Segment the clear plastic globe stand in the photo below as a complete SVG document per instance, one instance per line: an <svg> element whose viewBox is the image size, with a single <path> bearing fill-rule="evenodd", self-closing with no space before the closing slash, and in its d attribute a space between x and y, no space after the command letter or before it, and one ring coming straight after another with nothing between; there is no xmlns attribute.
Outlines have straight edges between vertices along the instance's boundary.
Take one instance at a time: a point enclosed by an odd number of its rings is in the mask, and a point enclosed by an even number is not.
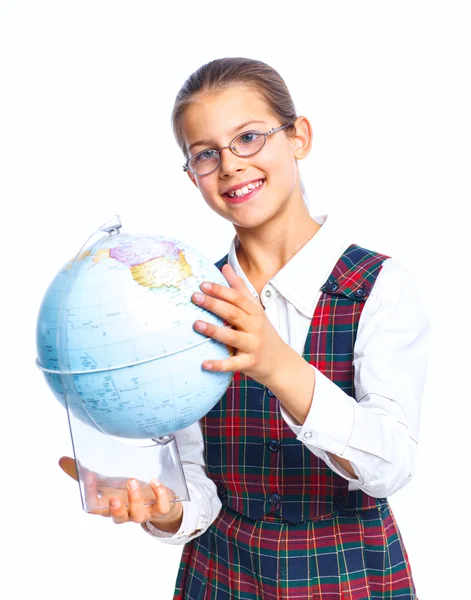
<svg viewBox="0 0 471 600"><path fill-rule="evenodd" d="M151 478L156 478L167 488L171 502L186 501L190 499L174 433L151 439L134 439L118 437L107 433L96 423L82 399L84 390L78 390L77 383L81 374L71 369L68 344L69 328L74 325L69 313L73 310L68 300L74 281L80 271L84 257L90 256L99 249L106 237L120 235L121 223L118 215L101 227L89 238L71 263L69 268L70 278L60 302L61 307L57 324L56 343L61 384L66 406L83 509L88 512L98 512L109 507L109 496L120 498L123 504L128 505L127 482L131 477L139 481L142 496L146 504L153 504L156 500L150 484ZM114 370L130 368L129 364L109 368L111 377ZM103 369L96 373L103 377ZM92 375L94 370L88 370L87 374Z"/></svg>

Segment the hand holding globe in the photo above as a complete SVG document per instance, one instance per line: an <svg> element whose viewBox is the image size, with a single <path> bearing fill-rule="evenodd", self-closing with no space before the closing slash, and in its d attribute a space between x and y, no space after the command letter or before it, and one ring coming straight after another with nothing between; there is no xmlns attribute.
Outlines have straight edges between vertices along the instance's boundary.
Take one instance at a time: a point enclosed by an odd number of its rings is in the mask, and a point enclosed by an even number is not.
<svg viewBox="0 0 471 600"><path fill-rule="evenodd" d="M231 327L218 325L212 322L197 321L194 329L211 339L232 348L231 356L222 359L204 361L202 367L215 373L233 372L238 371L269 387L274 383L286 362L294 354L290 347L284 342L268 318L262 305L252 294L241 277L237 275L230 263L222 266L222 272L229 286L207 281L201 284L201 289L205 294L197 293L192 296L193 302L223 320L224 324Z"/></svg>
<svg viewBox="0 0 471 600"><path fill-rule="evenodd" d="M144 482L135 479L117 478L111 478L82 468L81 478L85 481L85 488L87 496L86 503L89 508L88 513L112 518L114 522L119 524L130 521L137 523L152 522L160 529L166 531L178 531L182 515L182 506L180 502L174 502L174 492L156 480L150 480L151 488ZM64 456L59 461L59 465L65 473L75 480L79 481L75 459ZM109 508L92 508L96 506L102 506L105 501Z"/></svg>

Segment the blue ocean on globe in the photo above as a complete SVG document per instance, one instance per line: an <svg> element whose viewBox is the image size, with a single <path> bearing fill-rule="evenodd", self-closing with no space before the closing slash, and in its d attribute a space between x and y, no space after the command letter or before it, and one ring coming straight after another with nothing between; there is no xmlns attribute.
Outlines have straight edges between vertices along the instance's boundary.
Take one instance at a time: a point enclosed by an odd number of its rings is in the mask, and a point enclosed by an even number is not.
<svg viewBox="0 0 471 600"><path fill-rule="evenodd" d="M228 285L220 270L194 249L175 239L161 236L139 236L125 235L116 230L85 250L61 269L47 289L39 311L37 323L37 363L56 398L82 422L108 435L137 440L152 439L171 434L194 423L208 413L226 391L233 374L209 372L202 369L201 364L208 359L218 360L230 357L232 352L227 346L197 333L193 328L194 321L200 319L219 325L224 324L219 317L195 305L190 298L204 280Z"/></svg>

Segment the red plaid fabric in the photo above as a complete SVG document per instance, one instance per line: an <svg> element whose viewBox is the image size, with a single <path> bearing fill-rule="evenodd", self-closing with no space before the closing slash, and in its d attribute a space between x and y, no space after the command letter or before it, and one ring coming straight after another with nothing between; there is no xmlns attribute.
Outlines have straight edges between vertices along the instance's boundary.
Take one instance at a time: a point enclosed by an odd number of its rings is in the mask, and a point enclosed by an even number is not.
<svg viewBox="0 0 471 600"><path fill-rule="evenodd" d="M269 513L275 513L293 523L326 515L346 506L348 501L348 482L333 471L300 442L281 416L279 401L267 388L241 373L235 373L232 383L219 403L202 420L205 443L205 456L208 474L218 486L220 499L234 510L256 520ZM353 348L362 309L386 256L369 252L352 244L340 258L324 286L312 320L303 355L308 362L314 365L353 398ZM357 499L359 509L376 506L377 500L361 492Z"/></svg>
<svg viewBox="0 0 471 600"><path fill-rule="evenodd" d="M373 498L361 491L349 492L347 481L335 473L299 441L281 416L279 401L267 388L241 373L235 373L232 383L220 401L202 420L208 476L216 483L223 507L217 519L204 534L184 546L174 600L253 598L321 599L416 598L408 563L399 533L386 499ZM360 315L386 256L351 244L339 259L324 286L309 329L303 356L349 395L354 397L353 351ZM227 256L216 265L220 268L227 262Z"/></svg>

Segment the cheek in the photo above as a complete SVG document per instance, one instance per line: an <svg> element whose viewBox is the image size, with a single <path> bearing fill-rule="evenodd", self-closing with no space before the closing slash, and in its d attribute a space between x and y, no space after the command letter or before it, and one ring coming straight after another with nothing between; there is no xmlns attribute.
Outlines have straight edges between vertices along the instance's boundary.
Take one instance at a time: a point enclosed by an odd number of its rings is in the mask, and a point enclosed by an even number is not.
<svg viewBox="0 0 471 600"><path fill-rule="evenodd" d="M205 198L209 196L214 193L215 184L211 179L207 177L197 178L196 181L198 189Z"/></svg>
<svg viewBox="0 0 471 600"><path fill-rule="evenodd" d="M270 178L275 178L279 184L290 185L295 184L297 180L298 166L292 154L286 154L274 153L271 156L267 156L267 172Z"/></svg>
<svg viewBox="0 0 471 600"><path fill-rule="evenodd" d="M220 201L217 182L206 180L198 182L198 188L201 195L208 206L216 212L218 212L217 206L219 205L218 200Z"/></svg>
<svg viewBox="0 0 471 600"><path fill-rule="evenodd" d="M295 160L292 151L288 145L275 146L275 144L269 146L268 142L260 154L260 162L273 172L283 172L290 169L293 163L295 165Z"/></svg>

